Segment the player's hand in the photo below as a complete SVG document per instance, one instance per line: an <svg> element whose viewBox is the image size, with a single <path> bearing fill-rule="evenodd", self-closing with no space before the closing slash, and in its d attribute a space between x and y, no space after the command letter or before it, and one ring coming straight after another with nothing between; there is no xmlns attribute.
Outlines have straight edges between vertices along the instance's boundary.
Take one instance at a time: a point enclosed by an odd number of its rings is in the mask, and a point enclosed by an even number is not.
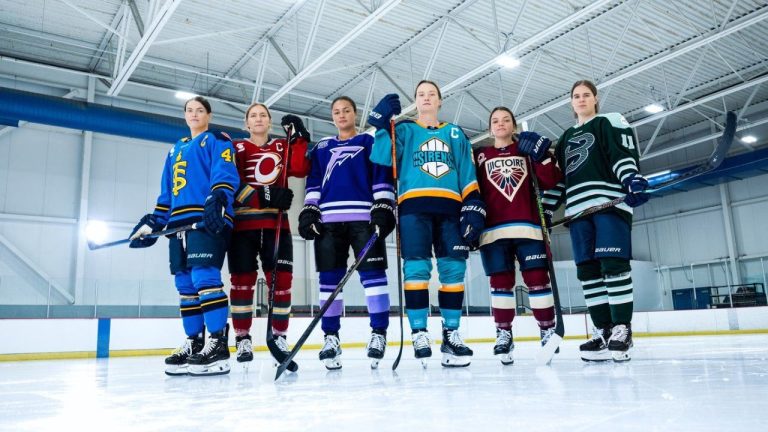
<svg viewBox="0 0 768 432"><path fill-rule="evenodd" d="M638 173L631 175L624 179L623 184L627 192L624 202L631 207L636 207L645 203L650 199L650 195L645 191L648 187L648 180Z"/></svg>
<svg viewBox="0 0 768 432"><path fill-rule="evenodd" d="M378 129L388 130L390 125L390 121L393 116L401 113L401 106L398 94L391 93L393 94L388 94L382 98L368 116L368 123Z"/></svg>
<svg viewBox="0 0 768 432"><path fill-rule="evenodd" d="M529 155L535 162L539 162L544 159L551 144L551 140L534 132L527 131L519 134L518 139L518 150L524 155Z"/></svg>
<svg viewBox="0 0 768 432"><path fill-rule="evenodd" d="M310 135L299 117L291 114L289 114L282 117L281 124L286 133L289 144L293 144L298 137L304 138L308 143L310 140Z"/></svg>
<svg viewBox="0 0 768 432"><path fill-rule="evenodd" d="M484 202L477 200L469 200L461 207L460 226L461 234L466 243L470 245L476 245L480 238L484 226L486 214Z"/></svg>
<svg viewBox="0 0 768 432"><path fill-rule="evenodd" d="M222 233L226 226L225 213L228 200L223 190L216 189L207 197L204 206L203 220L205 229L212 235L218 235Z"/></svg>
<svg viewBox="0 0 768 432"><path fill-rule="evenodd" d="M376 199L370 211L371 223L379 228L379 238L385 238L394 230L396 222L395 220L394 209L392 201L387 199Z"/></svg>
<svg viewBox="0 0 768 432"><path fill-rule="evenodd" d="M307 204L303 208L299 216L299 227L298 229L300 236L306 240L313 240L321 235L323 231L323 225L321 219L321 213L318 206L311 204Z"/></svg>
<svg viewBox="0 0 768 432"><path fill-rule="evenodd" d="M266 185L261 187L257 188L259 195L259 200L262 206L261 208L274 208L280 210L287 210L290 208L294 194L291 189L277 186Z"/></svg>
<svg viewBox="0 0 768 432"><path fill-rule="evenodd" d="M149 247L155 244L158 239L157 237L145 238L148 235L152 233L163 229L164 225L159 223L153 214L145 214L133 229L129 237L131 241L129 245L130 248L142 248Z"/></svg>

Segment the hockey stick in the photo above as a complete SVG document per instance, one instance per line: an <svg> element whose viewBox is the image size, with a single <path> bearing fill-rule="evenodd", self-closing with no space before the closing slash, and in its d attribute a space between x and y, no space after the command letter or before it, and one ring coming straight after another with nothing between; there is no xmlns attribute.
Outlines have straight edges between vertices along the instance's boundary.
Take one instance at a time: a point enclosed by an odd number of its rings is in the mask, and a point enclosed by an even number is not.
<svg viewBox="0 0 768 432"><path fill-rule="evenodd" d="M275 337L273 332L272 325L274 310L274 300L276 287L278 258L281 229L284 214L284 210L279 210L277 216L277 225L275 229L275 242L272 261L273 267L271 273L271 284L268 297L268 311L266 327L266 344L270 353L279 363L283 363L287 357L281 349L277 346ZM279 185L287 187L288 158L290 143L290 138L293 132L292 128L286 130L288 137L283 159L283 171L282 171ZM287 366L288 371L295 372L298 370L298 366L295 362L291 361Z"/></svg>
<svg viewBox="0 0 768 432"><path fill-rule="evenodd" d="M403 318L404 312L404 296L402 280L401 252L400 231L400 226L398 216L398 178L396 154L395 129L395 124L394 120L390 120L390 130L392 150L391 149L394 193L395 197L394 204L395 228L396 254L396 259L398 283L398 298L399 312L400 334L400 344L398 353L392 367L393 372L397 368L401 359L403 350L404 340Z"/></svg>
<svg viewBox="0 0 768 432"><path fill-rule="evenodd" d="M728 112L726 118L726 122L722 136L718 140L718 142L713 152L704 163L678 176L662 182L652 188L647 189L645 192L651 194L656 193L697 176L710 172L720 166L724 159L734 140L737 120L736 114L732 112ZM554 227L566 224L577 218L593 214L598 212L615 206L624 202L625 196L621 196L602 204L590 207L575 214L563 218L552 223L550 227Z"/></svg>
<svg viewBox="0 0 768 432"><path fill-rule="evenodd" d="M276 381L288 367L290 363L306 341L321 319L333 303L333 302L349 279L364 260L372 247L379 237L379 231L377 227L371 237L359 253L355 261L325 302L294 346L290 353L279 366L275 376Z"/></svg>
<svg viewBox="0 0 768 432"><path fill-rule="evenodd" d="M158 238L164 236L175 234L181 232L203 228L203 221L191 224L177 227L159 231L148 234L142 237L142 239L153 238ZM94 250L111 247L123 244L130 243L132 240L129 238L125 239L99 244L89 240L87 243L89 250Z"/></svg>
<svg viewBox="0 0 768 432"><path fill-rule="evenodd" d="M532 182L534 195L540 219L542 235L544 243L546 255L547 265L554 302L556 321L554 333L540 350L536 357L536 363L544 365L549 365L552 359L563 339L564 333L564 325L561 306L550 244L550 239L540 195L540 188L538 180L534 171L532 162L529 155L526 159L527 168Z"/></svg>

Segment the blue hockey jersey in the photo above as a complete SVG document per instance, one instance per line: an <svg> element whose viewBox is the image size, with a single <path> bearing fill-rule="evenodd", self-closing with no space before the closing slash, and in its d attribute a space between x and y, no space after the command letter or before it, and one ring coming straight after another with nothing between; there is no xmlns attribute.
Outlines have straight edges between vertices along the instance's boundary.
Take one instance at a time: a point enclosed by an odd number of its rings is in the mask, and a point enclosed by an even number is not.
<svg viewBox="0 0 768 432"><path fill-rule="evenodd" d="M234 192L239 186L239 178L235 163L235 151L230 139L226 134L209 130L193 138L183 138L172 147L165 162L161 182L161 190L154 212L159 222L164 223L170 228L201 221L205 200L213 190L220 189L224 191L228 199L225 218L229 225L233 226L234 214L232 205Z"/></svg>
<svg viewBox="0 0 768 432"><path fill-rule="evenodd" d="M370 134L361 134L347 140L340 140L336 137L327 137L320 140L310 153L311 161L310 173L307 178L305 204L318 205L321 211L323 223L359 221L370 221L370 210L374 200L383 199L394 201L394 191L392 180L391 169L371 162L370 158L374 140Z"/></svg>
<svg viewBox="0 0 768 432"><path fill-rule="evenodd" d="M395 128L397 165L399 181L398 194L399 214L422 213L458 215L462 202L468 199L480 199L479 189L472 157L471 145L462 129L450 123L442 123L437 127L427 127L415 121L405 120L398 123ZM391 139L387 130L377 130L371 160L382 165L391 166L392 162L391 149Z"/></svg>

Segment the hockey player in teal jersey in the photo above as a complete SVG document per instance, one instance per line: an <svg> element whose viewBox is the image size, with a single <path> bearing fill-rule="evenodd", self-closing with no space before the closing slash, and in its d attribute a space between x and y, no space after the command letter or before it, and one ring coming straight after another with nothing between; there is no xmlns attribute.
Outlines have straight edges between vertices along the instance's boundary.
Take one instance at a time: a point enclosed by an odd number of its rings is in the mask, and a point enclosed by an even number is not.
<svg viewBox="0 0 768 432"><path fill-rule="evenodd" d="M180 139L168 153L162 175L161 190L154 212L141 218L131 234L131 248L151 247L158 238L143 238L148 234L164 229L202 222L203 228L181 232L169 238L170 271L175 276L175 284L180 296L180 311L187 340L165 360L167 375L203 375L226 374L230 371L227 332L228 298L223 289L221 270L234 218L232 205L234 192L239 186L239 179L235 164L235 151L228 136L208 129L211 116L211 106L207 100L199 96L185 102L185 120L190 129L190 137ZM211 334L204 345L205 326Z"/></svg>
<svg viewBox="0 0 768 432"><path fill-rule="evenodd" d="M644 204L650 196L644 192L649 183L639 172L637 142L629 123L618 113L598 114L597 89L593 83L585 80L576 82L571 88L571 104L579 124L569 128L560 138L554 153L565 178L555 189L545 192L543 204L551 211L564 201L566 205L565 216L573 215L585 209L625 195L624 203L603 211L573 220L569 225L578 278L581 282L587 306L595 329L593 338L580 346L581 358L586 361L630 361L629 349L633 346L631 326L633 310L633 289L630 268L632 208ZM541 140L542 146L535 137L529 141L531 150L536 146L536 153L545 153L550 140Z"/></svg>
<svg viewBox="0 0 768 432"><path fill-rule="evenodd" d="M448 367L469 366L473 352L464 343L458 331L464 294L464 278L470 245L476 245L484 225L485 211L480 196L469 141L461 128L450 123L439 122L437 116L442 100L440 90L435 83L424 80L417 85L415 95L418 116L416 121L401 121L395 126L396 166L399 173L398 208L401 232L406 233L401 239L404 278L405 302L416 357L426 364L426 358L431 356L431 343L427 329L429 298L428 288L432 267L433 250L436 258L440 285L438 300L443 322L442 365ZM367 121L377 129L371 158L373 162L388 166L392 166L392 146L389 131L391 117L400 112L400 101L395 93L384 97L371 113Z"/></svg>

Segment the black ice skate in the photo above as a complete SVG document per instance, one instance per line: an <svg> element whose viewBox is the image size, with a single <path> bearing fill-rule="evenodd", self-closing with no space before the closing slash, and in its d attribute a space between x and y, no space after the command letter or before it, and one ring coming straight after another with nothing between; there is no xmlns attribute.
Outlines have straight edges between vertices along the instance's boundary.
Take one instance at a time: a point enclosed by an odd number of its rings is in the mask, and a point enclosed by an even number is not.
<svg viewBox="0 0 768 432"><path fill-rule="evenodd" d="M319 358L328 370L337 370L342 368L342 364L340 358L342 351L338 334L326 334L324 337L324 345L319 354Z"/></svg>
<svg viewBox="0 0 768 432"><path fill-rule="evenodd" d="M230 356L228 345L228 334L229 324L223 330L213 333L211 333L205 346L199 353L191 355L188 360L189 366L189 374L195 376L228 374L230 370L229 360Z"/></svg>
<svg viewBox="0 0 768 432"><path fill-rule="evenodd" d="M582 360L590 362L599 362L611 360L611 356L607 345L611 335L611 330L609 326L601 329L593 327L593 335L591 339L579 347Z"/></svg>
<svg viewBox="0 0 768 432"><path fill-rule="evenodd" d="M548 329L540 329L541 345L543 347L546 345L549 340L555 333L555 329L556 328L552 327ZM559 346L553 353L558 354L560 351Z"/></svg>
<svg viewBox="0 0 768 432"><path fill-rule="evenodd" d="M501 329L496 329L496 342L493 351L494 351L494 355L498 357L503 365L509 365L514 363L513 355L514 345L513 338L511 330Z"/></svg>
<svg viewBox="0 0 768 432"><path fill-rule="evenodd" d="M166 368L165 373L171 376L188 375L188 358L193 354L200 352L204 346L204 338L200 337L195 337L193 338L187 338L182 346L173 351L171 355L165 359Z"/></svg>
<svg viewBox="0 0 768 432"><path fill-rule="evenodd" d="M253 355L252 340L250 335L246 335L244 336L236 336L236 359L238 363L251 362L253 359Z"/></svg>
<svg viewBox="0 0 768 432"><path fill-rule="evenodd" d="M427 368L427 359L432 356L431 344L431 340L426 329L418 329L413 331L411 336L414 349L415 358L419 359L423 367Z"/></svg>
<svg viewBox="0 0 768 432"><path fill-rule="evenodd" d="M369 342L367 346L367 357L371 358L371 369L377 369L380 361L384 356L386 348L386 330L373 330L371 334Z"/></svg>
<svg viewBox="0 0 768 432"><path fill-rule="evenodd" d="M470 364L473 352L469 347L465 345L457 329L451 329L443 328L443 341L441 347L441 351L443 355L441 363L443 367L465 367Z"/></svg>
<svg viewBox="0 0 768 432"><path fill-rule="evenodd" d="M629 350L633 345L631 324L623 325L625 324L619 324L613 327L608 345L608 349L612 357L615 362L623 362L631 360Z"/></svg>

